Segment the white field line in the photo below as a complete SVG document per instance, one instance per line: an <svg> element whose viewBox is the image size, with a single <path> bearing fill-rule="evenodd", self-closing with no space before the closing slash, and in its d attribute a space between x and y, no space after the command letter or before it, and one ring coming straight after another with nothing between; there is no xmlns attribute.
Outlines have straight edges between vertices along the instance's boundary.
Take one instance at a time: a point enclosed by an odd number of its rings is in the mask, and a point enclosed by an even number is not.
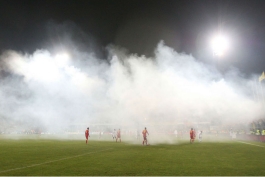
<svg viewBox="0 0 265 177"><path fill-rule="evenodd" d="M86 154L91 154L100 152L105 151L112 149L113 148L111 148L107 149L98 151L91 152L79 155L68 157L63 158L59 159L46 162L37 164L35 164L23 167L11 169L2 171L0 171L0 173L4 173L6 172L18 170L22 169L29 168L42 165L51 163L64 160L78 157L88 155Z"/></svg>
<svg viewBox="0 0 265 177"><path fill-rule="evenodd" d="M237 141L237 142L246 144L256 146L265 148L265 146L258 145L250 143L243 142L241 141Z"/></svg>

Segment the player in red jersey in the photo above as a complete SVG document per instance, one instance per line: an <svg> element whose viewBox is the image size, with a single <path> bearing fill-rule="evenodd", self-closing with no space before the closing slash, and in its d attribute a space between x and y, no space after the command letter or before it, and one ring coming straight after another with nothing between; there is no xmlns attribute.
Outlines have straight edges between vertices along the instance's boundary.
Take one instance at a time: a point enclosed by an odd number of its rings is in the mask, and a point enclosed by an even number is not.
<svg viewBox="0 0 265 177"><path fill-rule="evenodd" d="M116 143L119 138L120 142L121 142L121 133L120 128L117 132L117 136L116 141Z"/></svg>
<svg viewBox="0 0 265 177"><path fill-rule="evenodd" d="M148 130L147 132L146 126L145 128L142 132L143 136L143 146L145 141L146 145L147 145L147 133L149 136Z"/></svg>
<svg viewBox="0 0 265 177"><path fill-rule="evenodd" d="M190 143L193 143L194 141L194 132L193 128L191 128L190 133Z"/></svg>
<svg viewBox="0 0 265 177"><path fill-rule="evenodd" d="M90 137L89 134L89 126L85 132L86 142L87 145L88 141L88 137Z"/></svg>
<svg viewBox="0 0 265 177"><path fill-rule="evenodd" d="M196 130L194 128L193 133L193 143L195 141L196 137Z"/></svg>

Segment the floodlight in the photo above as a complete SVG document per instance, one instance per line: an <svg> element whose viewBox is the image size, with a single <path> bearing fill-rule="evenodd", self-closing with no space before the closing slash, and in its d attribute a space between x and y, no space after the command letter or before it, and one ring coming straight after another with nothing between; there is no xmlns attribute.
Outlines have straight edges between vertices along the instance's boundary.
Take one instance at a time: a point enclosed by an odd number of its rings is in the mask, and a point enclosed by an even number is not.
<svg viewBox="0 0 265 177"><path fill-rule="evenodd" d="M214 37L211 42L211 43L213 50L213 55L216 56L223 56L227 50L228 49L228 45L229 45L228 41L226 37L221 35L217 35L219 36Z"/></svg>

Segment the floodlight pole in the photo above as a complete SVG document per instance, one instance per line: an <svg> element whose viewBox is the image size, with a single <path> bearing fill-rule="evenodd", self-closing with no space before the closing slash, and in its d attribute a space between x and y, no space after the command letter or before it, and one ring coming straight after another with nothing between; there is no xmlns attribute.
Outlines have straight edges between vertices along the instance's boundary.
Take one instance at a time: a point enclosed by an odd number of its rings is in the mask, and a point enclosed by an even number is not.
<svg viewBox="0 0 265 177"><path fill-rule="evenodd" d="M259 102L258 91L257 87L256 84L257 86L256 80L254 80L252 85L253 95L254 100Z"/></svg>
<svg viewBox="0 0 265 177"><path fill-rule="evenodd" d="M265 102L263 90L262 81L262 79L259 83L261 94L262 99L261 97L263 108L265 108ZM264 111L265 114L265 109L263 109Z"/></svg>

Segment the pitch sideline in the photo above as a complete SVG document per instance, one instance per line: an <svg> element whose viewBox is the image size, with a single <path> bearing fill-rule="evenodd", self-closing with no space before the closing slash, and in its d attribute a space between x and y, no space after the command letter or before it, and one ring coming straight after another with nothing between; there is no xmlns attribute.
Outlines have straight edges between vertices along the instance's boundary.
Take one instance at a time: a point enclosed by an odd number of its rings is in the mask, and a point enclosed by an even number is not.
<svg viewBox="0 0 265 177"><path fill-rule="evenodd" d="M4 173L6 172L18 170L22 169L29 168L42 165L55 162L64 160L78 157L83 156L89 154L97 153L100 152L110 150L114 148L110 148L108 149L97 151L87 153L74 156L70 157L67 157L59 159L46 162L37 164L35 164L23 167L11 169L2 171L0 171L0 173Z"/></svg>
<svg viewBox="0 0 265 177"><path fill-rule="evenodd" d="M265 146L258 145L250 143L243 142L241 141L237 141L237 142L250 145L261 147L265 148Z"/></svg>

